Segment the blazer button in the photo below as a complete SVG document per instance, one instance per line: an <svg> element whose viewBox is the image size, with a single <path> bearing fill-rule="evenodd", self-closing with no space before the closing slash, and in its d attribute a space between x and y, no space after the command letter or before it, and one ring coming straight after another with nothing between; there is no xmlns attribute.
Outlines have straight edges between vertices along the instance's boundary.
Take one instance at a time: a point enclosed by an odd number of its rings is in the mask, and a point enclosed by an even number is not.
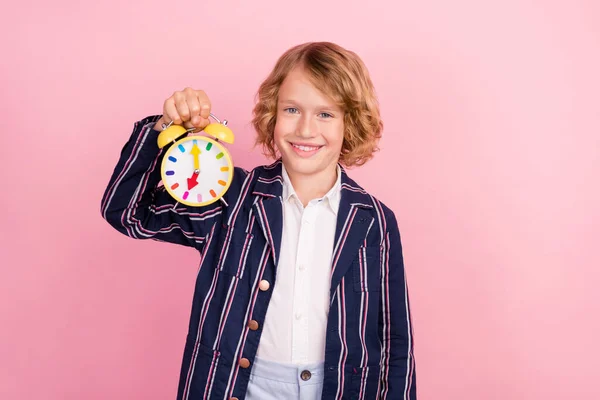
<svg viewBox="0 0 600 400"><path fill-rule="evenodd" d="M249 329L253 331L254 331L258 330L259 326L258 322L255 320L250 320L248 324Z"/></svg>
<svg viewBox="0 0 600 400"><path fill-rule="evenodd" d="M259 284L259 287L261 291L265 291L269 290L270 286L270 283L266 280L261 280Z"/></svg>
<svg viewBox="0 0 600 400"><path fill-rule="evenodd" d="M249 367L250 365L250 361L246 358L241 358L239 364L240 367L245 369Z"/></svg>

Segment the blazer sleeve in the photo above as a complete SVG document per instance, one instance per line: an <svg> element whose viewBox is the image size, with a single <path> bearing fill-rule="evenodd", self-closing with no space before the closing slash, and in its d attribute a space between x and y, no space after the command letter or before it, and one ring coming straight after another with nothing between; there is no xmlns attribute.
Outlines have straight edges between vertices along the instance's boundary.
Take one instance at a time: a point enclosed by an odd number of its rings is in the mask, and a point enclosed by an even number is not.
<svg viewBox="0 0 600 400"><path fill-rule="evenodd" d="M387 271L383 274L384 281L382 297L382 314L380 320L380 330L384 347L384 352L381 375L380 399L403 399L417 400L416 383L415 360L413 353L414 345L413 331L406 278L400 234L395 215L389 210L387 232L385 240L384 261L384 267Z"/></svg>
<svg viewBox="0 0 600 400"><path fill-rule="evenodd" d="M101 213L103 218L119 232L135 239L151 239L194 247L201 250L210 227L219 219L222 212L222 205L218 201L206 207L189 207L177 203L159 183L161 179L160 166L164 151L157 146L158 131L153 129L156 122L160 119L160 115L153 115L136 122L130 137L124 146L101 200Z"/></svg>

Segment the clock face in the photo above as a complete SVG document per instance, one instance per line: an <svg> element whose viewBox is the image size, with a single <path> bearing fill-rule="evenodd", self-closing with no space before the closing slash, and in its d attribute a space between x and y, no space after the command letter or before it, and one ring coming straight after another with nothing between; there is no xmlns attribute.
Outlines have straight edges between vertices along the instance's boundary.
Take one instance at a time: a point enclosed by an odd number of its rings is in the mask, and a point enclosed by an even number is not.
<svg viewBox="0 0 600 400"><path fill-rule="evenodd" d="M179 202L191 206L201 206L210 204L222 197L230 186L233 175L233 166L229 153L219 142L203 136L188 136L171 145L165 154L161 169L163 184L168 192Z"/></svg>

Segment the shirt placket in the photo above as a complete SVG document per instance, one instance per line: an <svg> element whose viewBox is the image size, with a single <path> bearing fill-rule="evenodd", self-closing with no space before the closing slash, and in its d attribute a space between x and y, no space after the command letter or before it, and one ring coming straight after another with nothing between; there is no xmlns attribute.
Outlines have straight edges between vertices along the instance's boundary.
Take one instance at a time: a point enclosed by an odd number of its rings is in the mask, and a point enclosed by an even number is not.
<svg viewBox="0 0 600 400"><path fill-rule="evenodd" d="M295 268L294 299L293 307L294 311L293 328L293 352L292 357L294 362L301 363L305 363L308 356L307 352L309 345L309 340L308 311L306 307L309 300L310 292L308 288L310 281L308 274L309 268L309 259L314 249L310 249L311 243L311 239L314 235L315 223L314 225L315 208L313 204L309 204L301 213Z"/></svg>

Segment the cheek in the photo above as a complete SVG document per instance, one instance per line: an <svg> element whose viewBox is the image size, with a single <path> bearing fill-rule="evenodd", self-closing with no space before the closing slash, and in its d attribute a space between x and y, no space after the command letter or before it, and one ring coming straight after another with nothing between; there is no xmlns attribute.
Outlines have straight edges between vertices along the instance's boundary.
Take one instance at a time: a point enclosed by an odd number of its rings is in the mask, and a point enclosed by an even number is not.
<svg viewBox="0 0 600 400"><path fill-rule="evenodd" d="M275 125L273 133L273 137L276 144L277 144L278 141L281 140L282 134L281 124L278 119Z"/></svg>
<svg viewBox="0 0 600 400"><path fill-rule="evenodd" d="M332 127L331 131L330 129L327 135L327 139L331 147L341 149L341 148L343 144L344 136L344 129L343 124L338 126L334 127Z"/></svg>
<svg viewBox="0 0 600 400"><path fill-rule="evenodd" d="M294 121L284 118L278 118L275 125L274 130L274 139L277 143L277 141L284 141L284 138L294 133L296 128Z"/></svg>

